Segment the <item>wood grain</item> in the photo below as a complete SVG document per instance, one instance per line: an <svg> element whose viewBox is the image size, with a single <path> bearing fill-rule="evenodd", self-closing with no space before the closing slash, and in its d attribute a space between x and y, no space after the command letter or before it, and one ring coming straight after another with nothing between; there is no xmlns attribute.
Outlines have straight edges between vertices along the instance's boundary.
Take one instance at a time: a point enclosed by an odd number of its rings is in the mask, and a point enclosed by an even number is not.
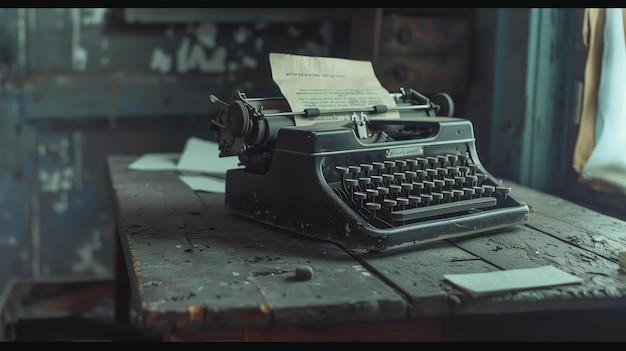
<svg viewBox="0 0 626 351"><path fill-rule="evenodd" d="M528 224L424 245L378 253L345 250L333 243L299 235L247 219L225 210L223 194L193 192L172 172L131 171L126 168L135 156L110 156L108 160L112 191L115 195L118 228L135 307L144 328L166 335L172 340L363 340L429 340L464 335L454 325L466 325L485 316L531 316L535 313L581 312L608 309L626 310L626 275L618 270L617 255L626 245L626 222L591 211L559 198L513 184L513 196L529 205L532 211ZM474 298L443 281L443 274L471 273L533 267L551 265L582 278L582 284L504 293ZM295 279L296 267L312 267L312 279Z"/></svg>

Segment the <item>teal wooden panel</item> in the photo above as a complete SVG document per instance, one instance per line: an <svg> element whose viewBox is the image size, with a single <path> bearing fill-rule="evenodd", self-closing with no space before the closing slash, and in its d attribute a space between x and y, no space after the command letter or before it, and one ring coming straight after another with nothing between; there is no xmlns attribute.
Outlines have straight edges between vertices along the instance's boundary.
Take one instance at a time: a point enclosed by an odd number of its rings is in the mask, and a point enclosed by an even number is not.
<svg viewBox="0 0 626 351"><path fill-rule="evenodd" d="M541 8L531 10L531 30L529 34L528 74L526 84L527 108L525 117L527 130L525 134L520 179L521 183L538 190L556 192L560 191L559 187L563 184L567 157L567 140L571 105L570 103L573 59L571 54L575 43L574 36L578 32L575 27L576 9Z"/></svg>
<svg viewBox="0 0 626 351"><path fill-rule="evenodd" d="M24 132L19 122L18 107L14 94L4 94L0 99L0 151L0 203L0 268L0 294L9 278L24 275L29 275L32 271L31 263L33 242L32 237L28 235L30 213L29 209L30 197L30 180L31 174L28 163L24 160L26 153Z"/></svg>
<svg viewBox="0 0 626 351"><path fill-rule="evenodd" d="M498 16L496 30L496 45L494 75L493 107L490 146L490 170L495 176L515 181L519 183L521 174L522 144L525 131L526 92L525 85L527 74L528 40L530 9L505 9L498 9Z"/></svg>
<svg viewBox="0 0 626 351"><path fill-rule="evenodd" d="M209 118L218 111L209 98L211 94L226 98L235 89L241 89L251 96L275 96L279 90L272 81L268 58L268 52L292 52L296 54L345 57L349 46L349 24L343 20L300 21L303 17L292 17L278 23L264 21L216 23L193 12L175 11L175 21L140 23L128 23L111 11L101 8L0 8L0 149L0 250L0 291L10 277L40 277L111 274L114 249L113 217L104 160L110 154L140 154L150 152L181 152L188 136L209 138ZM307 9L292 9L308 17ZM138 11L150 19L154 13ZM232 9L234 15L247 9Z"/></svg>
<svg viewBox="0 0 626 351"><path fill-rule="evenodd" d="M572 58L570 54L573 47L575 30L574 25L576 16L575 9L559 9L555 8L511 9L498 9L498 16L494 78L494 89L489 168L495 175L542 191L557 192L562 183L565 167L567 134L569 117Z"/></svg>

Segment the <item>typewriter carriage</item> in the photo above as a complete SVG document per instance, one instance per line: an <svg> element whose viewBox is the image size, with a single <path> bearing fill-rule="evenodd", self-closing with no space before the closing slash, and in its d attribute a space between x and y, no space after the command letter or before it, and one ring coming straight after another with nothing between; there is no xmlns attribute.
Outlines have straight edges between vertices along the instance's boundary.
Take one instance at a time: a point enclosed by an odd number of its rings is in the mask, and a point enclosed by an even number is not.
<svg viewBox="0 0 626 351"><path fill-rule="evenodd" d="M220 103L223 107L217 116L211 120L211 128L218 133L219 157L240 156L249 151L251 155L264 154L259 150L250 152L250 148L258 147L264 149L271 149L276 141L279 130L284 127L296 125L294 117L300 115L313 118L320 115L340 112L345 113L359 113L367 118L381 112L381 106L351 110L337 111L321 111L317 109L306 109L302 111L292 111L286 99L282 97L258 98L248 98L244 92L235 89L231 96L231 103L227 103L212 95L210 100L216 103ZM397 109L402 114L409 114L413 116L452 116L454 112L454 101L447 93L437 93L431 99L410 88L408 92L401 88L399 93L390 94L396 101L398 105ZM360 129L360 137L363 142L375 142L379 141L378 135L364 134L364 129ZM239 157L244 165L249 162L250 156ZM359 134L358 121L353 120L347 123L353 123ZM386 112L388 107L382 106L382 112Z"/></svg>

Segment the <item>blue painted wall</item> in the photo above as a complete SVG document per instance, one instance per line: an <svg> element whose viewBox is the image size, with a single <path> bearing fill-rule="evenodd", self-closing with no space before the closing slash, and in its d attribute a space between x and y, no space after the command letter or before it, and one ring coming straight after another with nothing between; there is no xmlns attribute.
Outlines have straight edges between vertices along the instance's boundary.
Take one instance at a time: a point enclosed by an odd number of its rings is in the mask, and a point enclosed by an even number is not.
<svg viewBox="0 0 626 351"><path fill-rule="evenodd" d="M252 96L277 95L279 89L272 83L267 54L274 51L308 55L346 57L349 35L347 16L326 16L321 10L292 9L289 17L276 17L275 11L264 13L254 21L239 10L201 9L202 15L188 9L173 9L164 13L150 9L134 9L132 18L126 17L122 10L65 8L2 8L0 14L0 175L0 290L11 277L113 276L114 218L111 195L108 188L105 157L111 154L141 154L149 152L181 152L187 139L192 136L208 139L214 137L209 130L209 119L219 111L209 98L212 93L225 98L235 89L240 89Z"/></svg>

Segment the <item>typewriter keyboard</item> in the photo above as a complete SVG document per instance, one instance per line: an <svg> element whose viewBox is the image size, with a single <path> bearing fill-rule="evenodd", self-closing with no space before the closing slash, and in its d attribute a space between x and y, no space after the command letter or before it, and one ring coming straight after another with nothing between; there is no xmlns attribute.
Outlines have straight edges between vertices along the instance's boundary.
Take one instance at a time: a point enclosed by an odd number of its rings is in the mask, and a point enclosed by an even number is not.
<svg viewBox="0 0 626 351"><path fill-rule="evenodd" d="M369 223L378 227L392 227L413 222L479 211L486 208L497 206L498 201L504 201L512 188L505 186L500 186L491 181L472 160L468 152L406 159L386 160L382 162L372 162L355 165L335 166L341 180L331 184L336 194L348 205L367 219Z"/></svg>

